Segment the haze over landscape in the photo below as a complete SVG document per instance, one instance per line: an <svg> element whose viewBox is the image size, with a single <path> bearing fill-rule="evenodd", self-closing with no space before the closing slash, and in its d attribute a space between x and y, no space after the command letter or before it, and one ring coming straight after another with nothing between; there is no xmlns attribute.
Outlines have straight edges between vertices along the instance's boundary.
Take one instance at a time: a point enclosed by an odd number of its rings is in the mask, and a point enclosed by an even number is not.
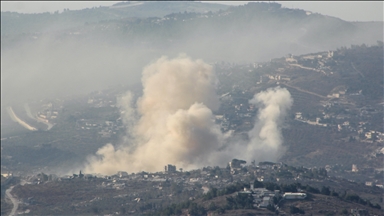
<svg viewBox="0 0 384 216"><path fill-rule="evenodd" d="M2 2L1 21L1 132L2 214L30 213L35 215L48 214L94 214L205 215L210 213L229 215L255 214L268 215L291 213L340 215L353 210L351 206L356 205L356 213L382 214L384 142L383 119L383 2L322 2L316 9L307 2L205 2L129 1L125 2L66 2L52 3ZM267 200L254 187L276 192ZM328 198L336 199L333 207L324 204ZM23 200L18 207L15 199ZM241 197L243 193L250 194L248 198ZM355 17L348 15L355 10ZM82 191L75 195L72 190Z"/></svg>
<svg viewBox="0 0 384 216"><path fill-rule="evenodd" d="M348 21L383 21L383 3L378 1L371 1L368 3L363 1L345 2L341 1L329 2L308 2L276 1L284 7L294 9L300 9L335 17ZM22 13L41 13L48 12L52 13L56 11L62 12L64 9L77 10L88 8L103 6L112 6L120 1L100 1L94 2L90 1L84 2L85 1L69 2L71 1L63 2L22 2L2 1L1 4L3 12L8 11ZM236 6L246 4L251 1L202 1L202 3L212 3ZM348 11L344 9L348 7Z"/></svg>

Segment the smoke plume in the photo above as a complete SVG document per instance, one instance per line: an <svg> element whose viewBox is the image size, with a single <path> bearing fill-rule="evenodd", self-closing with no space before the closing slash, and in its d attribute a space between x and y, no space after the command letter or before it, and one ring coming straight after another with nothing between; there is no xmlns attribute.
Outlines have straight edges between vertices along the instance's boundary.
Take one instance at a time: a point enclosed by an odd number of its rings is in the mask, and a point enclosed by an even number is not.
<svg viewBox="0 0 384 216"><path fill-rule="evenodd" d="M130 172L149 171L161 171L166 164L172 164L185 169L191 169L203 166L221 165L236 157L248 160L277 160L282 151L281 123L292 102L289 92L285 89L275 88L256 94L250 102L260 107L254 128L249 133L250 143L239 142L223 145L227 142L228 135L221 132L219 125L215 124L212 111L219 107L219 101L215 91L216 80L211 66L200 60L192 60L183 54L174 59L162 58L144 68L142 81L143 87L143 96L134 103L132 94L128 93L119 100L118 104L122 111L123 122L128 128L127 135L124 143L118 147L108 144L98 150L95 155L88 158L85 171L89 173L96 173L113 174L121 170Z"/></svg>
<svg viewBox="0 0 384 216"><path fill-rule="evenodd" d="M222 136L219 126L214 124L214 117L211 110L217 109L219 104L215 91L215 78L211 66L200 60L193 61L182 55L177 58L170 60L166 57L161 58L144 69L142 81L143 85L143 96L137 100L137 113L139 117L138 122L134 120L135 113L132 107L132 96L130 92L118 102L124 110L122 117L129 130L125 145L115 148L112 144L108 144L97 151L96 156L90 157L85 171L111 174L120 170L133 171L159 171L167 164L171 163L186 168L191 168L208 163L209 159L209 153L217 150L222 142Z"/></svg>
<svg viewBox="0 0 384 216"><path fill-rule="evenodd" d="M261 107L258 113L254 128L248 133L251 140L247 148L247 160L250 160L255 157L259 161L276 161L284 152L282 145L282 140L281 127L287 112L292 105L293 101L288 90L277 87L269 90L256 94L250 102L251 103Z"/></svg>
<svg viewBox="0 0 384 216"><path fill-rule="evenodd" d="M256 162L265 161L275 162L284 154L285 148L283 145L283 140L281 130L285 116L292 105L293 101L288 90L284 88L277 87L275 88L270 88L265 91L257 93L248 103L253 104L258 108L258 113L255 119L254 126L252 130L248 132L249 141L239 140L235 140L229 141L229 144L216 156L216 162L222 164L229 161L234 158L242 159L247 161L251 161L255 160Z"/></svg>

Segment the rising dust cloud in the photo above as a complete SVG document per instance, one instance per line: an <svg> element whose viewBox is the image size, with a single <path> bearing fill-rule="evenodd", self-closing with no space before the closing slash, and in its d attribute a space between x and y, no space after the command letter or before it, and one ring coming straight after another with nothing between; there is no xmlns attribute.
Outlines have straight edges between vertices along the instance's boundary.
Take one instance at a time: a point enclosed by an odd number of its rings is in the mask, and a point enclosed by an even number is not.
<svg viewBox="0 0 384 216"><path fill-rule="evenodd" d="M249 132L250 142L241 141L223 145L230 135L221 133L219 125L215 124L215 119L212 110L219 108L219 101L215 91L216 79L212 67L201 60L192 60L184 54L174 59L162 58L144 68L142 80L143 88L143 96L134 102L132 93L128 93L117 102L122 110L122 118L128 129L125 141L119 147L108 144L98 150L95 155L89 157L85 166L85 172L90 173L115 174L119 171L137 172L144 171L161 171L166 164L173 164L188 170L204 166L222 165L234 158L239 158L247 160L266 160L275 161L284 151L282 146L281 125L287 110L292 106L292 98L286 89L277 88L258 93L250 102L257 105L259 109L254 128Z"/></svg>

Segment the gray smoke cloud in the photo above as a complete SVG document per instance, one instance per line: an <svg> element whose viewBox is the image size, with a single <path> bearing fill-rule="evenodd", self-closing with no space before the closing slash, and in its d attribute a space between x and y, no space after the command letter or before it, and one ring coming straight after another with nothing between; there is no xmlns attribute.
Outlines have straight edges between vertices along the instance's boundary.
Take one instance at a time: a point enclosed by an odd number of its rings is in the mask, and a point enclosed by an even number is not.
<svg viewBox="0 0 384 216"><path fill-rule="evenodd" d="M250 102L261 107L253 130L249 132L251 141L247 143L241 142L224 145L229 135L222 133L219 126L214 123L214 117L212 110L218 109L219 101L215 91L216 80L212 67L201 60L192 60L185 55L172 59L162 57L148 66L144 68L142 81L143 87L143 96L134 103L133 96L130 92L119 100L118 104L122 110L122 118L128 129L125 141L122 145L116 147L112 144L108 144L98 150L95 155L89 157L85 166L85 172L94 173L113 174L122 170L130 172L149 171L161 171L166 164L173 164L186 170L208 165L221 165L235 157L250 160L276 160L282 153L281 123L292 102L289 92L285 89L275 88L257 94Z"/></svg>

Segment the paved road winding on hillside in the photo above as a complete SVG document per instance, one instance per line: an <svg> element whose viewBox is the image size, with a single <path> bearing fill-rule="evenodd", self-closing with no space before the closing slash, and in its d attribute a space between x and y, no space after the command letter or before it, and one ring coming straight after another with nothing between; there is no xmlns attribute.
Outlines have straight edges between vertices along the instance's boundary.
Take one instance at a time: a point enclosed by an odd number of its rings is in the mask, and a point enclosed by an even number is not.
<svg viewBox="0 0 384 216"><path fill-rule="evenodd" d="M13 208L9 216L15 216L16 214L16 212L18 208L19 203L17 199L13 197L11 193L10 193L12 190L14 186L12 186L5 191L7 192L5 192L7 197L11 200L13 204Z"/></svg>
<svg viewBox="0 0 384 216"><path fill-rule="evenodd" d="M293 88L301 92L310 94L324 99L327 99L327 97L320 95L316 93L301 89L301 88L290 85L286 83L280 83L283 85L287 86L291 88Z"/></svg>

